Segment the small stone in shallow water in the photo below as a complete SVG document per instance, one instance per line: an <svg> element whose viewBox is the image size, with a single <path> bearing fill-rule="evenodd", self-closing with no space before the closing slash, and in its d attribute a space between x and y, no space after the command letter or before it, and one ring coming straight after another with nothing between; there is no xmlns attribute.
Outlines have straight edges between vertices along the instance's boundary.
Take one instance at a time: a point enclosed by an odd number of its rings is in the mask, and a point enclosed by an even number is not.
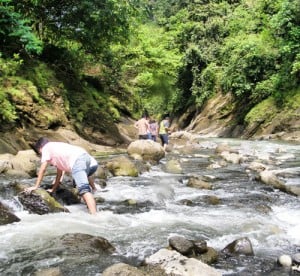
<svg viewBox="0 0 300 276"><path fill-rule="evenodd" d="M300 265L300 253L297 253L292 256L293 262L294 263L298 265Z"/></svg>
<svg viewBox="0 0 300 276"><path fill-rule="evenodd" d="M299 266L296 265L294 266L292 266L292 270L295 271L300 272L300 266L298 265Z"/></svg>
<svg viewBox="0 0 300 276"><path fill-rule="evenodd" d="M290 267L292 264L292 258L288 255L281 255L278 259L278 263L282 266L286 267Z"/></svg>

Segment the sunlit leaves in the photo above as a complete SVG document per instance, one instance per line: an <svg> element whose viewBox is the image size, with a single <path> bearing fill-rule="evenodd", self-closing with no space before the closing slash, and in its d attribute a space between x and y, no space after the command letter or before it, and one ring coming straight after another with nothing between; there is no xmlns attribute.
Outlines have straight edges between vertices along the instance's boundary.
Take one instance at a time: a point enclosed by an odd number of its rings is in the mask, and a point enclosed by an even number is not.
<svg viewBox="0 0 300 276"><path fill-rule="evenodd" d="M16 11L10 0L0 0L0 49L5 52L9 52L12 54L19 51L19 50L24 49L29 53L41 53L42 49L42 43L36 36L30 26L31 21L27 19L21 14Z"/></svg>

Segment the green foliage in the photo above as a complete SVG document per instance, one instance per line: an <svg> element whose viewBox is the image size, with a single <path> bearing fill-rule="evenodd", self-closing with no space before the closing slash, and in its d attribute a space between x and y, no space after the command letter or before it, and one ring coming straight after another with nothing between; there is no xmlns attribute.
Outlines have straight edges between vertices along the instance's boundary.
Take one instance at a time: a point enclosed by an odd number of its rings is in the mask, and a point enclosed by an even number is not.
<svg viewBox="0 0 300 276"><path fill-rule="evenodd" d="M268 122L272 120L277 111L276 102L275 102L273 97L269 97L258 104L247 114L245 118L245 122L250 125L251 124L257 122L264 121Z"/></svg>
<svg viewBox="0 0 300 276"><path fill-rule="evenodd" d="M0 92L0 121L3 122L3 121L12 122L17 118L15 107L10 101L6 92L7 91L5 91L1 89Z"/></svg>
<svg viewBox="0 0 300 276"><path fill-rule="evenodd" d="M136 108L141 111L146 109L151 113L157 113L163 110L169 110L172 108L171 103L173 94L176 89L176 79L181 57L179 51L174 48L174 42L169 33L164 32L163 29L152 24L145 24L139 26L131 38L130 44L126 47L118 45L112 47L112 52L120 55L119 59L123 60L121 67L121 78L126 80L126 89L133 92L139 104Z"/></svg>
<svg viewBox="0 0 300 276"><path fill-rule="evenodd" d="M0 0L0 48L2 52L7 52L11 54L18 51L23 48L29 53L35 53L39 54L42 50L42 43L36 36L32 30L30 26L30 21L17 11L16 10L11 0Z"/></svg>
<svg viewBox="0 0 300 276"><path fill-rule="evenodd" d="M254 91L259 92L257 85L262 87L262 83L270 83L272 79L268 79L274 74L276 69L275 66L277 58L277 54L276 49L273 49L271 44L264 40L262 36L252 34L247 36L243 35L229 38L225 41L225 46L223 49L224 64L226 64L223 68L224 72L221 81L221 86L224 91L230 91L238 97L247 97L249 98ZM274 90L270 90L271 86L269 85L270 94ZM264 96L270 95L268 94Z"/></svg>
<svg viewBox="0 0 300 276"><path fill-rule="evenodd" d="M66 47L69 41L80 43L81 47L86 51L98 55L110 42L117 41L124 41L128 34L130 14L134 12L130 1L104 0L100 1L94 0L57 1L47 0L28 0L26 1L13 1L17 11L28 16L34 23L36 32L41 39L51 44L62 47Z"/></svg>
<svg viewBox="0 0 300 276"><path fill-rule="evenodd" d="M279 49L280 55L280 66L278 70L279 78L277 89L275 96L278 102L282 104L283 96L284 91L292 89L300 85L299 72L299 59L300 43L299 45L300 37L300 5L299 1L295 0L283 0L278 3L280 3L278 11L272 18L270 22L270 28L273 36L276 42L275 46Z"/></svg>
<svg viewBox="0 0 300 276"><path fill-rule="evenodd" d="M264 103L260 108L262 115L268 106L269 99L278 106L285 107L288 100L285 92L292 90L298 91L300 76L300 0L200 0L196 1L180 0L130 0L126 1L110 0L76 0L72 1L44 0L0 0L0 77L3 82L19 74L23 75L38 88L35 93L33 88L29 93L40 104L45 104L46 91L53 85L59 88L53 93L62 93L71 117L80 122L91 122L101 116L106 123L120 118L122 112L139 115L145 108L152 114L160 114L164 112L179 112L191 105L200 107L216 92L233 93L242 106L243 113L240 120L255 104ZM0 115L6 120L16 120L16 114L12 98L21 96L13 89L0 91L1 107ZM37 64L30 66L29 56L24 54L41 53L40 58L49 65ZM29 72L24 71L25 64ZM30 84L25 85L30 90Z"/></svg>
<svg viewBox="0 0 300 276"><path fill-rule="evenodd" d="M297 90L292 90L284 94L284 104L280 107L278 107L276 99L274 96L271 96L262 101L250 110L250 112L246 115L245 120L246 124L250 124L261 121L270 122L275 118L288 120L295 117L295 116L299 116L300 96L300 89L295 89Z"/></svg>
<svg viewBox="0 0 300 276"><path fill-rule="evenodd" d="M248 108L258 103L271 95L275 97L277 104L282 104L286 101L283 92L299 85L299 74L300 2L296 0L267 0L249 1L245 0L237 1L210 1L199 1L186 5L183 10L188 11L188 22L184 21L183 35L179 35L181 46L185 53L184 64L180 71L179 82L183 95L189 99L190 104L195 103L200 106L216 91L221 90L225 93L233 93L239 101L247 103Z"/></svg>
<svg viewBox="0 0 300 276"><path fill-rule="evenodd" d="M7 59L3 59L1 56L1 52L0 55L0 76L4 77L16 75L20 67L23 63L23 61L18 54L14 54L13 57L14 58Z"/></svg>

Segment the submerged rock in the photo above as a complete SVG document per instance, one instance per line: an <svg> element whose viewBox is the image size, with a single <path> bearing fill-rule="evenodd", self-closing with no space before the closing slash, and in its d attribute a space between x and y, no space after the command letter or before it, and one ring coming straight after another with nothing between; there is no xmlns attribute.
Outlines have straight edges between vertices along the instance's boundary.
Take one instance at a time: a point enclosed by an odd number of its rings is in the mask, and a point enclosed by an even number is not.
<svg viewBox="0 0 300 276"><path fill-rule="evenodd" d="M253 256L254 254L252 244L248 237L245 237L235 240L226 246L222 251L223 253L231 255L240 255L240 254Z"/></svg>
<svg viewBox="0 0 300 276"><path fill-rule="evenodd" d="M187 186L190 187L201 189L206 189L211 190L212 188L212 184L207 182L203 180L201 176L193 176L191 177L190 177L188 181Z"/></svg>
<svg viewBox="0 0 300 276"><path fill-rule="evenodd" d="M1 201L0 203L0 225L3 225L12 223L20 221L20 219L10 211L8 207L6 207Z"/></svg>
<svg viewBox="0 0 300 276"><path fill-rule="evenodd" d="M179 161L175 159L171 159L166 162L165 167L166 172L176 174L180 174L182 173L182 169L181 165Z"/></svg>

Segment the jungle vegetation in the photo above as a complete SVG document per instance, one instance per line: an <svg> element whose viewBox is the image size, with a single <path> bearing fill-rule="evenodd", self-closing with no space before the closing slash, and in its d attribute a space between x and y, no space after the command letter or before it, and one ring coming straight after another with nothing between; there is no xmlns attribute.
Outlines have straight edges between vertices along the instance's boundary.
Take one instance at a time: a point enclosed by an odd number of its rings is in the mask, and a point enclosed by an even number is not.
<svg viewBox="0 0 300 276"><path fill-rule="evenodd" d="M32 96L37 104L44 104L43 92L51 83L44 78L52 72L60 83L60 90L68 107L69 117L81 123L89 119L85 112L92 106L93 113L117 121L122 112L136 118L145 110L152 114L162 114L166 112L173 114L183 112L190 106L200 107L217 92L232 93L242 107L241 121L253 107L269 97L273 98L279 108L291 94L300 93L300 0L100 0L0 0L0 123L13 123L20 119L12 94L18 92L6 89L5 83L9 80L18 78L18 82L29 82L37 87Z"/></svg>

